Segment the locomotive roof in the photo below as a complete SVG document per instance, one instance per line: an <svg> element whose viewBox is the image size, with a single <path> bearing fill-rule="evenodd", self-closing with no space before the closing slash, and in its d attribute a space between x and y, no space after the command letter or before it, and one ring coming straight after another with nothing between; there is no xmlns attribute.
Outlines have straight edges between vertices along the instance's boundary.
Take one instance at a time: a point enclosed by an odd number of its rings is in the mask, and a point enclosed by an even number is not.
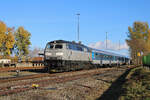
<svg viewBox="0 0 150 100"><path fill-rule="evenodd" d="M105 51L97 49L91 49L94 50L96 52L105 54L109 55L122 57L129 58L129 57L119 54L115 53L111 51Z"/></svg>
<svg viewBox="0 0 150 100"><path fill-rule="evenodd" d="M76 43L75 41L69 42L71 41L59 40L55 40L48 43L67 43L79 45L86 47L88 47L80 43Z"/></svg>
<svg viewBox="0 0 150 100"><path fill-rule="evenodd" d="M49 42L50 43L69 43L69 41L61 40L56 40Z"/></svg>
<svg viewBox="0 0 150 100"><path fill-rule="evenodd" d="M80 45L84 47L88 48L96 52L102 53L115 56L116 56L124 57L129 58L123 55L111 52L107 51L105 51L101 50L88 47L80 43L76 43L75 41L72 42L64 40L55 40L48 43L68 43L73 44Z"/></svg>

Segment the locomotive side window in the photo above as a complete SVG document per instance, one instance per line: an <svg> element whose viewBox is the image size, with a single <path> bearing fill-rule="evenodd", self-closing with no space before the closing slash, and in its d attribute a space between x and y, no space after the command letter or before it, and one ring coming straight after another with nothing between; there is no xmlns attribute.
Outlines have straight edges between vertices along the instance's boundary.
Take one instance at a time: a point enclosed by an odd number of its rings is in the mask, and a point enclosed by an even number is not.
<svg viewBox="0 0 150 100"><path fill-rule="evenodd" d="M83 51L83 48L77 45L73 44L70 44L68 45L69 49L79 51Z"/></svg>
<svg viewBox="0 0 150 100"><path fill-rule="evenodd" d="M83 51L82 47L78 46L77 47L78 52L79 51Z"/></svg>
<svg viewBox="0 0 150 100"><path fill-rule="evenodd" d="M55 49L62 49L64 47L61 45L55 45Z"/></svg>
<svg viewBox="0 0 150 100"><path fill-rule="evenodd" d="M69 46L69 49L74 50L74 48L72 44L67 45Z"/></svg>

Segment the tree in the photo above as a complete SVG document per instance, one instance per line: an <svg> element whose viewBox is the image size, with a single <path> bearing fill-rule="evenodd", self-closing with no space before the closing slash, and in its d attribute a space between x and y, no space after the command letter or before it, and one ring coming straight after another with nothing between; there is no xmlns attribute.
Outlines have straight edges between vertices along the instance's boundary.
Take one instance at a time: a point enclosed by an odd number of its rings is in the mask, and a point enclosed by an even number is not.
<svg viewBox="0 0 150 100"><path fill-rule="evenodd" d="M0 55L4 57L9 56L10 56L10 55L12 52L13 47L15 42L13 32L14 34L13 28L11 28L7 27L5 23L1 21L0 22Z"/></svg>
<svg viewBox="0 0 150 100"><path fill-rule="evenodd" d="M6 52L5 50L6 54L7 55L8 55L12 54L12 50L14 46L15 42L15 39L13 33L13 28L8 28L8 34L6 36L6 44L5 42Z"/></svg>
<svg viewBox="0 0 150 100"><path fill-rule="evenodd" d="M4 44L6 36L6 33L7 29L6 24L1 21L0 22L0 52L2 56L4 53Z"/></svg>
<svg viewBox="0 0 150 100"><path fill-rule="evenodd" d="M15 51L16 55L20 57L25 56L27 56L29 53L29 45L31 44L30 39L31 34L26 30L25 31L24 27L20 27L16 30L15 35L15 42L16 40L15 45Z"/></svg>
<svg viewBox="0 0 150 100"><path fill-rule="evenodd" d="M142 55L140 54L147 55L145 54L150 53L150 30L148 24L149 23L139 22L134 22L133 27L128 27L129 32L128 37L128 39L126 41L130 48L130 52L131 56L132 59L135 64L140 64L141 62L141 57L138 56L138 54Z"/></svg>
<svg viewBox="0 0 150 100"><path fill-rule="evenodd" d="M39 47L34 47L33 50L30 50L29 55L29 57L32 57L30 58L40 56L37 54L41 53L45 52L43 51L45 50Z"/></svg>

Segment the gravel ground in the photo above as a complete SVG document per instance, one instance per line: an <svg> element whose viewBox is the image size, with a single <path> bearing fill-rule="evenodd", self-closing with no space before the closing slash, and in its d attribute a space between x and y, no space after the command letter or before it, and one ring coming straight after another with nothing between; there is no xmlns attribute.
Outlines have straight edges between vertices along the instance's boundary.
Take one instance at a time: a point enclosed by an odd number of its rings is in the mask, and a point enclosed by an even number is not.
<svg viewBox="0 0 150 100"><path fill-rule="evenodd" d="M19 83L20 85L20 82L30 82L42 80L48 79L46 80L51 79L58 77L60 78L63 77L69 76L78 75L90 72L95 72L95 70L85 70L83 71L69 72L60 73L54 74L54 75L54 76L50 77L52 76L48 77L44 77L29 79L23 80L19 80L19 82L17 81L12 81L5 83L0 83L0 87L7 86L9 86L14 85ZM23 73L19 76L28 75L32 75L36 73L28 72L20 72ZM10 77L14 77L12 76L16 73L12 72L8 72L8 74L7 72L5 77L3 77L4 75L0 76L2 77L4 78L8 75L10 75ZM102 71L101 69L100 69L97 70L101 70L102 72L106 72L104 71L106 70ZM37 72L36 74L38 74ZM53 75L53 74L50 74L52 75Z"/></svg>
<svg viewBox="0 0 150 100"><path fill-rule="evenodd" d="M94 100L98 98L111 86L112 82L114 82L118 77L124 73L126 69L122 68L118 68L120 69L114 69L110 71L105 72L102 74L100 74L92 76L85 78L77 79L79 80L70 81L63 83L58 83L56 84L52 83L47 86L48 87L40 88L36 89L11 95L7 96L2 96L1 95L0 100Z"/></svg>

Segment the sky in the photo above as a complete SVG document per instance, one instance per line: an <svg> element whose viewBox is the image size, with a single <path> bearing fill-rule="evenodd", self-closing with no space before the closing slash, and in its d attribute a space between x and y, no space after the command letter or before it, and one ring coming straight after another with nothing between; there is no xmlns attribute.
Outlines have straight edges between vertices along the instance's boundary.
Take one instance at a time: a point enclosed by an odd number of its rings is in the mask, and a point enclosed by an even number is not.
<svg viewBox="0 0 150 100"><path fill-rule="evenodd" d="M15 27L16 30L20 26L22 26L31 33L31 41L32 43L31 48L37 47L44 48L47 42L60 39L71 41L77 41L77 13L80 13L80 40L84 44L96 48L101 49L105 49L106 39L106 32L108 32L108 49L115 50L128 55L128 47L125 42L125 39L127 39L128 26L132 26L135 21L139 21L146 22L150 23L150 14L149 12L150 8L149 3L150 5L150 0L0 0L0 20L6 23L8 27ZM119 40L120 42L120 49L119 46Z"/></svg>

